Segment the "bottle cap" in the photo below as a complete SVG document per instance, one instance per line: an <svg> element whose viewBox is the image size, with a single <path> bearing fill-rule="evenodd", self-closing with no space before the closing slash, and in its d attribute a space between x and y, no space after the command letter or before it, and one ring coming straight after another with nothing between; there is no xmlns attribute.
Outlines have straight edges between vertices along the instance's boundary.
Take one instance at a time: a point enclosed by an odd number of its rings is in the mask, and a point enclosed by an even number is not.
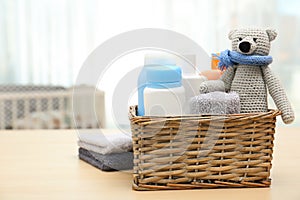
<svg viewBox="0 0 300 200"><path fill-rule="evenodd" d="M177 66L171 65L155 65L157 66L151 65L153 66L149 66L147 70L147 82L151 85L163 85L166 87L179 87L181 86L182 74L181 68Z"/></svg>

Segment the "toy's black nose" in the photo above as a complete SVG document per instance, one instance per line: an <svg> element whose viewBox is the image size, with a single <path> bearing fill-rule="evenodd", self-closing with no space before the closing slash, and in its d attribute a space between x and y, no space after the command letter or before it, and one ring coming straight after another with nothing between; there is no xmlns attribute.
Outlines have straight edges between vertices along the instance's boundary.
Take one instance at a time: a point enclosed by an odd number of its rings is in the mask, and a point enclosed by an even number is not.
<svg viewBox="0 0 300 200"><path fill-rule="evenodd" d="M245 41L246 42L241 42L239 45L239 49L244 53L248 53L251 47L251 44L250 43Z"/></svg>

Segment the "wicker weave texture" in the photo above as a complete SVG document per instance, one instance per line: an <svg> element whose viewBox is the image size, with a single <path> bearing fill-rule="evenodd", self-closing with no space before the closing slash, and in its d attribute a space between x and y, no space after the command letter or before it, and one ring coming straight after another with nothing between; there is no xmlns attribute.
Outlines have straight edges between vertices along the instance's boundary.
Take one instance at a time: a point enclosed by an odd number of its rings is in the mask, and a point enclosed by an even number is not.
<svg viewBox="0 0 300 200"><path fill-rule="evenodd" d="M272 157L276 118L281 113L276 110L271 110L267 113L230 115L222 116L193 116L171 117L146 117L136 116L136 107L131 107L129 115L130 118L133 141L134 161L133 188L137 190L187 189L203 188L236 187L268 187L270 184L270 173Z"/></svg>

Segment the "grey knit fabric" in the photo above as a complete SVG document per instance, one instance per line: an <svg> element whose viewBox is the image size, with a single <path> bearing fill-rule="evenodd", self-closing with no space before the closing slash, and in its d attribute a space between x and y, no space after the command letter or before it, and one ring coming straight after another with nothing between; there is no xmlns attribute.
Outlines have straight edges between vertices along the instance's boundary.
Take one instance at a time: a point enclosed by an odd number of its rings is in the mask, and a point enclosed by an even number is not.
<svg viewBox="0 0 300 200"><path fill-rule="evenodd" d="M231 31L230 32L228 36L229 38L232 42L232 50L241 53L246 54L238 49L238 45L241 41L240 40L241 37L242 41L246 41L251 43L251 49L248 54L264 55L268 55L271 47L270 42L274 40L276 38L277 34L274 30L270 29L254 28L245 28L241 29L235 29Z"/></svg>
<svg viewBox="0 0 300 200"><path fill-rule="evenodd" d="M277 107L282 113L282 118L284 122L288 124L293 122L295 117L294 118L294 113L292 108L281 84L278 78L273 74L271 70L268 66L264 66L263 68L262 66L263 75L265 78L266 83L268 87L269 92L275 103Z"/></svg>
<svg viewBox="0 0 300 200"><path fill-rule="evenodd" d="M241 113L264 112L268 111L267 94L267 87L277 107L282 113L282 118L285 123L292 123L294 119L294 113L283 88L278 80L271 72L270 68L267 66L262 66L240 65L239 64L227 69L220 79L216 81L205 82L200 85L200 93L206 93L208 92L224 90L238 93L240 98L241 108ZM270 42L275 39L277 35L274 30L268 30L257 28L248 28L244 29L238 29L234 30L229 33L229 39L232 40L232 50L236 51L243 54L252 55L268 55L270 50ZM249 52L245 53L239 49L239 43L242 41L248 41L251 45Z"/></svg>
<svg viewBox="0 0 300 200"><path fill-rule="evenodd" d="M213 115L224 114L233 114L240 113L240 103L239 96L237 93L233 92L228 93L215 91L217 92L213 92L205 94L201 94L192 98L191 99L189 103L191 112L191 114L209 114Z"/></svg>
<svg viewBox="0 0 300 200"><path fill-rule="evenodd" d="M236 69L235 76L232 82L230 91L234 91L238 93L240 97L241 105L241 113L263 112L267 112L268 108L267 99L267 93L266 86L263 79L261 67L256 67L244 65L239 65Z"/></svg>

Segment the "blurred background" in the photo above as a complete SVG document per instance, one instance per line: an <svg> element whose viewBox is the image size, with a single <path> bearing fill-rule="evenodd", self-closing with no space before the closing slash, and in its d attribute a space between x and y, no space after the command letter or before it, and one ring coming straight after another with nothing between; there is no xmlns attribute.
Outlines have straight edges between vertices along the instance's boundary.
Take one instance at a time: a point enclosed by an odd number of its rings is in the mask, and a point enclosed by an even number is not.
<svg viewBox="0 0 300 200"><path fill-rule="evenodd" d="M3 121L15 121L30 112L39 111L35 116L30 116L30 120L43 121L39 128L47 128L50 114L53 124L50 128L72 127L69 113L64 113L63 120L65 124L58 124L60 113L56 113L62 108L70 107L70 92L75 83L77 75L83 63L87 57L98 45L117 34L139 28L159 28L172 30L185 35L201 45L207 53L218 52L231 47L227 34L233 28L249 26L270 27L275 28L278 33L277 39L272 42L271 56L275 59L271 67L275 73L279 75L296 113L300 113L300 94L297 89L300 82L300 1L294 0L225 0L190 0L186 1L178 0L112 0L108 1L94 0L0 0L0 95L0 111L7 114L0 116L0 128L26 128L26 121L22 121L12 124ZM105 122L104 104L101 100L98 106L103 112L98 114L102 125L97 125L95 121L83 122L90 117L88 112L80 116L74 116L82 121L81 127L91 127L104 126ZM38 100L28 99L28 103L17 95L25 90L30 92L35 91L35 95L41 94L41 91L50 91L53 96L41 95ZM142 59L136 60L126 59L118 65L122 66L142 64ZM45 116L42 112L48 110L51 106L52 111ZM291 126L300 126L300 120L296 118L296 122ZM111 88L107 87L99 88L104 91ZM103 98L103 92L99 91L99 97ZM10 85L27 86L19 88ZM17 114L13 115L13 107Z"/></svg>

